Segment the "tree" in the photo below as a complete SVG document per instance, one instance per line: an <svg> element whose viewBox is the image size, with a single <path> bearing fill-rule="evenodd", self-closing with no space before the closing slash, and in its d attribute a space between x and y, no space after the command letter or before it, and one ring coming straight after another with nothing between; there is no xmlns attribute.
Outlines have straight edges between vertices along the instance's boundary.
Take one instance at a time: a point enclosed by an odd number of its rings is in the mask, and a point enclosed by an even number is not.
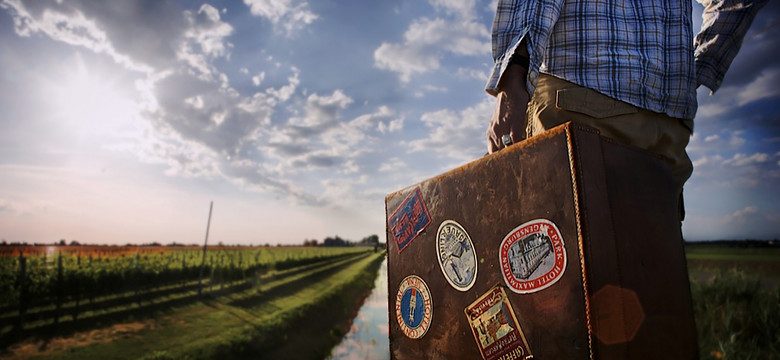
<svg viewBox="0 0 780 360"><path fill-rule="evenodd" d="M337 234L334 238L328 237L323 240L323 246L351 246L350 242L340 238Z"/></svg>
<svg viewBox="0 0 780 360"><path fill-rule="evenodd" d="M360 241L360 244L366 246L373 246L379 243L379 239L377 235L373 234L375 235L371 235L364 238Z"/></svg>

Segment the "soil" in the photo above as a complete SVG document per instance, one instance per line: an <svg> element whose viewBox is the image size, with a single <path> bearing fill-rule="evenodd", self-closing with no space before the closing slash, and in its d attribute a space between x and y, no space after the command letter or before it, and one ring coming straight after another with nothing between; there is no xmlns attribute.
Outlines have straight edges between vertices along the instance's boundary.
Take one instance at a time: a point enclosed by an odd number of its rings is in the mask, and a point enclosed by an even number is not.
<svg viewBox="0 0 780 360"><path fill-rule="evenodd" d="M80 347L96 343L103 343L112 341L117 339L130 337L143 330L153 328L156 323L152 320L147 320L142 322L133 322L113 325L108 327L93 330L74 334L67 337L58 337L43 340L39 339L26 341L12 346L5 352L0 354L0 359L25 359L34 356L45 356L75 347Z"/></svg>

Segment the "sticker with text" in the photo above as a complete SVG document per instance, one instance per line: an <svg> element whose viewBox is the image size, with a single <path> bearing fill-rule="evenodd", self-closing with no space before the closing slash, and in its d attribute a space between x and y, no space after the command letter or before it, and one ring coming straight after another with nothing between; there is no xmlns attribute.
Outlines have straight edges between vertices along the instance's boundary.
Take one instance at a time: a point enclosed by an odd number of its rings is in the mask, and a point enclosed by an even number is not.
<svg viewBox="0 0 780 360"><path fill-rule="evenodd" d="M431 222L427 207L424 201L419 187L413 191L395 211L388 220L388 224L391 234L397 245L399 253L405 249Z"/></svg>
<svg viewBox="0 0 780 360"><path fill-rule="evenodd" d="M399 287L395 303L397 320L402 331L408 338L417 339L425 335L430 326L433 312L433 306L430 292L425 282L419 276L411 275L403 279Z"/></svg>
<svg viewBox="0 0 780 360"><path fill-rule="evenodd" d="M474 285L477 273L477 258L471 238L460 224L452 220L445 220L440 226L437 233L436 250L440 267L445 277L451 286L460 291L467 291Z"/></svg>
<svg viewBox="0 0 780 360"><path fill-rule="evenodd" d="M480 350L483 359L490 360L529 359L533 358L527 342L504 290L502 286L495 286L470 305L464 310L472 332Z"/></svg>
<svg viewBox="0 0 780 360"><path fill-rule="evenodd" d="M503 278L507 286L514 292L523 294L532 293L547 288L555 283L563 276L567 263L564 241L557 227L551 221L543 219L537 219L525 223L512 230L501 242L499 253L499 261Z"/></svg>

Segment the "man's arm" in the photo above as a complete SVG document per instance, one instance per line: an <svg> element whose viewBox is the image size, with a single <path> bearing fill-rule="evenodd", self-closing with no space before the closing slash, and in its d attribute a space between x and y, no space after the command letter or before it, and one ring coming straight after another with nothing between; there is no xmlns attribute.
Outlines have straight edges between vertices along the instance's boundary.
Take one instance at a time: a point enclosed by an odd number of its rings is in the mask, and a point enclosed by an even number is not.
<svg viewBox="0 0 780 360"><path fill-rule="evenodd" d="M705 7L702 17L702 29L696 36L694 43L695 48L695 60L697 85L706 85L713 93L720 87L725 74L740 48L744 37L758 11L766 4L767 0L696 0Z"/></svg>
<svg viewBox="0 0 780 360"><path fill-rule="evenodd" d="M525 136L527 103L534 90L536 78L550 34L559 16L565 0L498 0L492 31L492 52L494 63L493 69L486 85L486 91L497 98L497 104L487 131L488 149L492 153L506 146L502 138L506 135L510 143L521 141ZM510 58L517 53L529 59L527 65L510 64Z"/></svg>
<svg viewBox="0 0 780 360"><path fill-rule="evenodd" d="M497 102L487 130L487 146L490 153L497 151L513 143L521 141L525 138L527 121L526 116L526 111L530 96L527 90L527 63L522 65L514 60L503 73L498 85ZM524 40L517 49L514 55L528 59L528 52ZM509 135L509 141L505 141L504 135Z"/></svg>

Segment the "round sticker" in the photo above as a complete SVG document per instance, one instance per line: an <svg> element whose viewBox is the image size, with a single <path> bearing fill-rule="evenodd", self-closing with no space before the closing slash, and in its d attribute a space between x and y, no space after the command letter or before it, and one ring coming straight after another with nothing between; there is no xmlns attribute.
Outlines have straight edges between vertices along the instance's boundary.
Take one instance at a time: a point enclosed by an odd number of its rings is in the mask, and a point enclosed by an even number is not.
<svg viewBox="0 0 780 360"><path fill-rule="evenodd" d="M564 241L557 227L551 221L543 219L536 219L523 224L512 230L503 240L500 246L499 259L502 275L508 287L514 292L523 294L535 292L546 288L557 282L562 276L565 270L567 262Z"/></svg>
<svg viewBox="0 0 780 360"><path fill-rule="evenodd" d="M402 331L406 336L413 339L417 339L423 337L430 326L432 315L432 301L429 290L425 282L419 277L415 275L410 275L403 279L399 287L396 299L396 314L397 320Z"/></svg>
<svg viewBox="0 0 780 360"><path fill-rule="evenodd" d="M437 233L436 250L440 267L445 277L452 287L460 291L467 291L474 285L477 273L477 259L473 244L469 236L460 224L451 220L445 220L440 226Z"/></svg>

